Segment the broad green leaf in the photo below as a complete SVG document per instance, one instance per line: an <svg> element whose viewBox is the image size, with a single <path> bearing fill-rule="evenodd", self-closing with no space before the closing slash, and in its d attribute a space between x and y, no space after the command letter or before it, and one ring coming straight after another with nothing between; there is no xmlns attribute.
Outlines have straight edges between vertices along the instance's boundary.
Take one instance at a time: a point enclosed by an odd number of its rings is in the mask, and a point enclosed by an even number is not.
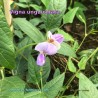
<svg viewBox="0 0 98 98"><path fill-rule="evenodd" d="M78 9L78 7L76 7L72 9L67 12L63 17L63 22L64 24L68 23L72 23Z"/></svg>
<svg viewBox="0 0 98 98"><path fill-rule="evenodd" d="M46 62L44 66L43 67L43 73L42 76L43 82L44 84L49 76L51 69L50 60L47 56L46 61Z"/></svg>
<svg viewBox="0 0 98 98"><path fill-rule="evenodd" d="M97 98L98 96L98 91L96 87L86 76L81 73L80 72L79 81L79 98Z"/></svg>
<svg viewBox="0 0 98 98"><path fill-rule="evenodd" d="M66 9L66 5L67 1L66 3L67 0L50 0L50 2L46 9L48 11L54 11L54 13L57 11L60 13L56 14L44 14L42 17L43 20L45 24L47 30L53 29L59 26L60 26L62 18L63 18L64 13Z"/></svg>
<svg viewBox="0 0 98 98"><path fill-rule="evenodd" d="M29 83L31 83L36 84L40 82L41 78L40 74L41 68L41 67L37 65L33 57L30 56L28 60L28 74L27 78ZM43 83L45 83L49 75L50 71L50 61L47 57L45 65L43 67L42 77L43 79Z"/></svg>
<svg viewBox="0 0 98 98"><path fill-rule="evenodd" d="M39 91L37 91L35 92L26 93L24 97L25 98L47 98L47 96L45 96L43 92Z"/></svg>
<svg viewBox="0 0 98 98"><path fill-rule="evenodd" d="M20 7L25 8L29 7L28 6L27 4L19 3L14 3Z"/></svg>
<svg viewBox="0 0 98 98"><path fill-rule="evenodd" d="M17 54L16 61L16 66L15 70L17 71L17 75L18 75L22 78L24 78L26 76L28 67L27 68L28 62L28 60L27 60L29 56L30 54L31 56L32 46L29 46L29 47L20 52L20 54ZM32 43L32 41L28 36L24 38L17 46L18 50L17 51L23 47L27 45Z"/></svg>
<svg viewBox="0 0 98 98"><path fill-rule="evenodd" d="M60 50L58 50L58 53L68 56L72 57L76 57L75 51L73 50L71 46L66 43L62 43L61 46Z"/></svg>
<svg viewBox="0 0 98 98"><path fill-rule="evenodd" d="M24 33L28 35L31 39L37 43L43 41L44 41L44 37L40 31L38 29L25 19L19 18L15 18L14 21L20 28ZM39 41L39 39L40 39L40 40Z"/></svg>
<svg viewBox="0 0 98 98"><path fill-rule="evenodd" d="M49 5L50 1L51 0L41 0L43 4L47 7Z"/></svg>
<svg viewBox="0 0 98 98"><path fill-rule="evenodd" d="M58 67L55 71L54 76L53 74L53 78L58 77L56 76L60 75L60 71Z"/></svg>
<svg viewBox="0 0 98 98"><path fill-rule="evenodd" d="M74 38L69 34L60 29L58 29L58 33L63 35L66 42L67 41L74 41Z"/></svg>
<svg viewBox="0 0 98 98"><path fill-rule="evenodd" d="M31 23L35 26L36 26L43 21L39 18L34 18L30 20L30 24Z"/></svg>
<svg viewBox="0 0 98 98"><path fill-rule="evenodd" d="M88 57L86 56L82 58L78 64L79 69L84 70L85 69Z"/></svg>
<svg viewBox="0 0 98 98"><path fill-rule="evenodd" d="M21 39L22 37L23 39L23 35L21 31L19 30L14 30L14 34Z"/></svg>
<svg viewBox="0 0 98 98"><path fill-rule="evenodd" d="M82 22L85 24L86 22L86 18L84 14L82 9L79 9L76 14L77 18Z"/></svg>
<svg viewBox="0 0 98 98"><path fill-rule="evenodd" d="M34 8L36 11L42 10L42 7L35 4L30 4L30 7Z"/></svg>
<svg viewBox="0 0 98 98"><path fill-rule="evenodd" d="M64 73L60 75L50 81L45 84L47 85L44 85L43 90L45 94L47 97L48 98L55 98L58 93L60 90L63 84L64 78L65 77Z"/></svg>
<svg viewBox="0 0 98 98"><path fill-rule="evenodd" d="M13 77L7 77L2 80L0 80L0 98L24 98L24 91L25 85L24 81L22 81L19 77L15 76L11 76Z"/></svg>
<svg viewBox="0 0 98 98"><path fill-rule="evenodd" d="M41 79L40 74L40 66L37 66L35 61L33 57L31 56L29 56L28 61L28 71L27 80L29 83L38 84L40 81L40 77Z"/></svg>
<svg viewBox="0 0 98 98"><path fill-rule="evenodd" d="M69 58L67 63L69 71L74 72L76 72L76 68L74 64L71 59L72 58Z"/></svg>
<svg viewBox="0 0 98 98"><path fill-rule="evenodd" d="M74 3L74 7L79 7L79 8L76 14L77 18L82 22L85 23L84 21L86 21L86 18L83 11L86 11L87 10L87 6L86 8L82 3L76 2ZM82 19L81 20L81 18L82 18Z"/></svg>
<svg viewBox="0 0 98 98"><path fill-rule="evenodd" d="M95 49L88 49L86 50L82 50L82 51L78 53L81 57L87 56L88 57L93 53Z"/></svg>
<svg viewBox="0 0 98 98"><path fill-rule="evenodd" d="M13 42L12 38L12 34L9 27L3 14L0 8L0 65L6 68L7 68L11 69L15 67L15 54Z"/></svg>
<svg viewBox="0 0 98 98"><path fill-rule="evenodd" d="M13 36L11 30L10 32L10 27L8 25L5 17L0 7L0 29L4 30L2 31L5 32L6 36L7 34L8 36L9 37L12 42L13 40ZM14 46L13 49L14 51Z"/></svg>
<svg viewBox="0 0 98 98"><path fill-rule="evenodd" d="M76 1L74 3L74 7L79 7L79 9L83 9L81 10L85 11L87 10L87 7L83 5L84 4Z"/></svg>

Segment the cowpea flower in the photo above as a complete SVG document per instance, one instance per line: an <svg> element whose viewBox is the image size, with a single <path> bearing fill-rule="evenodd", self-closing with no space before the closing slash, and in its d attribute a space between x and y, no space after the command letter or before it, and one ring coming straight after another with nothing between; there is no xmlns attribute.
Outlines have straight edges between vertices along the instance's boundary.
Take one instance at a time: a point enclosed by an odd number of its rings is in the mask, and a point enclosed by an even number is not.
<svg viewBox="0 0 98 98"><path fill-rule="evenodd" d="M60 44L64 41L64 37L60 34L53 34L49 31L48 30L47 37L47 41L46 42L42 42L36 45L35 50L40 52L39 53L39 54L37 58L37 65L42 66L45 64L45 56L48 55L53 55L57 53L57 52L60 48Z"/></svg>

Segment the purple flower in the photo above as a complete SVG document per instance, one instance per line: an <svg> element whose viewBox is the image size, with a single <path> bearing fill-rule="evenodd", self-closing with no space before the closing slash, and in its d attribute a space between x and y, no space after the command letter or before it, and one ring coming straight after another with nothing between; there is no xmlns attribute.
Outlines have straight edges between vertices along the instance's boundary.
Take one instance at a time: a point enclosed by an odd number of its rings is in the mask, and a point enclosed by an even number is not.
<svg viewBox="0 0 98 98"><path fill-rule="evenodd" d="M48 55L53 55L57 53L57 52L60 48L60 43L62 43L64 39L62 35L60 34L56 34L52 35L52 34L49 30L48 32L48 40L46 42L42 42L36 45L35 50L40 52L37 58L37 65L42 66L45 64L45 56Z"/></svg>

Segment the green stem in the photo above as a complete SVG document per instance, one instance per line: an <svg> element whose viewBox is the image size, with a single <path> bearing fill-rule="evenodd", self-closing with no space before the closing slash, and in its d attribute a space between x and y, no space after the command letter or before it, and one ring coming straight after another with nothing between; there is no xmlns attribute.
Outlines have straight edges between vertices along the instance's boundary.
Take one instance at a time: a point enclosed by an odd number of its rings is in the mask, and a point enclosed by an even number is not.
<svg viewBox="0 0 98 98"><path fill-rule="evenodd" d="M86 38L86 36L85 36L82 41L80 45L76 51L77 52L81 47L83 43Z"/></svg>
<svg viewBox="0 0 98 98"><path fill-rule="evenodd" d="M90 66L96 75L97 72L93 66L91 64Z"/></svg>
<svg viewBox="0 0 98 98"><path fill-rule="evenodd" d="M80 70L79 68L78 70L72 77L68 83L66 87L67 89L71 83L76 76L78 72L79 74Z"/></svg>
<svg viewBox="0 0 98 98"><path fill-rule="evenodd" d="M69 86L76 76L76 74L80 72L80 69L78 69L76 73L72 76L67 85L65 84L64 88L65 87L66 87L64 91L63 91L61 95L63 95L67 88L68 90Z"/></svg>
<svg viewBox="0 0 98 98"><path fill-rule="evenodd" d="M41 91L43 91L43 83L42 78L43 68L42 66L40 70L41 82Z"/></svg>
<svg viewBox="0 0 98 98"><path fill-rule="evenodd" d="M87 30L86 31L87 26L86 28L86 22L85 24L85 35L83 39L78 48L76 51L77 52L81 47L84 42L84 41L88 35L86 32Z"/></svg>

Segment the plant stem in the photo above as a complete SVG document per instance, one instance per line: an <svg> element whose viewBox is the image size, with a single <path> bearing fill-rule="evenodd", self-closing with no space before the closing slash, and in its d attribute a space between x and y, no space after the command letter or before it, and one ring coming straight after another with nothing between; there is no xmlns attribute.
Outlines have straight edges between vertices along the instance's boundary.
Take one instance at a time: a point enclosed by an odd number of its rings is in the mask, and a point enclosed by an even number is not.
<svg viewBox="0 0 98 98"><path fill-rule="evenodd" d="M76 74L80 72L80 69L78 69L76 73L72 76L67 85L65 84L64 88L65 86L66 88L65 89L61 94L62 95L63 95L66 89L70 88L69 87L69 86L76 76Z"/></svg>
<svg viewBox="0 0 98 98"><path fill-rule="evenodd" d="M78 48L76 51L77 52L81 47L84 41L88 35L86 32L87 31L86 28L87 30L86 24L85 22L85 35L83 39Z"/></svg>
<svg viewBox="0 0 98 98"><path fill-rule="evenodd" d="M80 72L80 69L78 69L78 70L72 77L68 83L66 87L68 89L69 86L73 80L75 78L76 74Z"/></svg>
<svg viewBox="0 0 98 98"><path fill-rule="evenodd" d="M43 91L43 84L42 77L43 69L43 65L40 70L41 82L41 91Z"/></svg>
<svg viewBox="0 0 98 98"><path fill-rule="evenodd" d="M92 54L88 57L87 61L98 51L98 47L97 47Z"/></svg>

